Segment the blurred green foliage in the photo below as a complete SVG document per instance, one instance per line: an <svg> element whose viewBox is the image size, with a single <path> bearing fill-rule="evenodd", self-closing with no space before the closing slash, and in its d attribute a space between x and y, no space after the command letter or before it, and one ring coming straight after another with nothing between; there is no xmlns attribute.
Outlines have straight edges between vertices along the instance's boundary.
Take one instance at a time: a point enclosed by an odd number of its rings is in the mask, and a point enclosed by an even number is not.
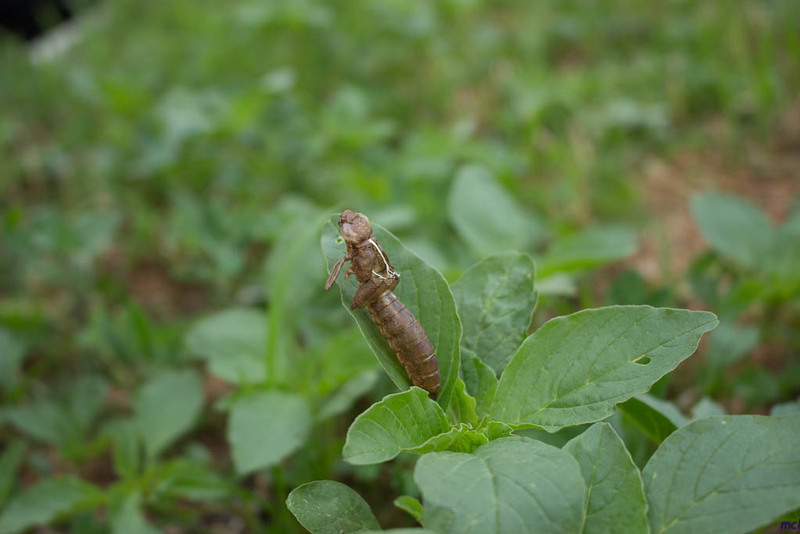
<svg viewBox="0 0 800 534"><path fill-rule="evenodd" d="M483 256L505 249L519 249L535 257L540 318L602 303L674 305L684 296L673 286L651 286L635 271L620 275L600 299L593 292L598 268L631 255L637 248L637 231L649 221L636 171L646 159L717 142L706 134L709 120L724 123L726 149L769 134L800 88L800 13L794 0L727 2L444 0L315 0L155 2L120 0L91 7L75 22L69 48L27 47L0 36L0 506L37 480L30 502L58 494L62 500L31 518L16 504L15 526L45 523L74 511L63 523L72 532L153 532L150 523L188 529L204 520L211 528L234 517L248 531L300 529L282 505L290 488L316 478L340 477L372 489L381 485L411 486L409 466L400 461L377 472L341 464L343 428L355 414L351 407L363 394L374 400L393 390L336 299L319 292L326 275L317 239L325 216L346 207L367 213L452 281ZM757 365L743 370L730 386L719 374L763 342L776 341L798 354L796 249L781 245L796 238L798 215L779 227L735 201L703 197L693 203L699 225L714 251L694 262L690 289L724 320L711 342L701 393L743 396L749 406L797 396L797 361L782 378ZM266 460L243 443L227 450L226 416L246 419L263 400L289 403L304 422L302 435L280 455ZM109 511L110 527L84 511L99 507ZM381 524L411 525L388 512ZM775 252L774 267L761 268L760 257ZM80 478L111 488L100 496ZM745 226L730 237L731 220ZM760 239L767 228L775 242Z"/></svg>

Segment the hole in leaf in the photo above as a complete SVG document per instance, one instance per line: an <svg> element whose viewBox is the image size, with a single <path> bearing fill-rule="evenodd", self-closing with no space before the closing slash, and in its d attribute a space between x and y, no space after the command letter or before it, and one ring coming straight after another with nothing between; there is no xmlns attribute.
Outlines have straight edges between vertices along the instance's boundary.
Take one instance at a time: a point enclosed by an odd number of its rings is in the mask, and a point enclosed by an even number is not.
<svg viewBox="0 0 800 534"><path fill-rule="evenodd" d="M337 236L335 240L336 243L339 244L343 243L344 242L344 238L341 236Z"/></svg>
<svg viewBox="0 0 800 534"><path fill-rule="evenodd" d="M651 359L650 357L645 354L644 354L633 360L633 362L639 365L646 365L650 363Z"/></svg>

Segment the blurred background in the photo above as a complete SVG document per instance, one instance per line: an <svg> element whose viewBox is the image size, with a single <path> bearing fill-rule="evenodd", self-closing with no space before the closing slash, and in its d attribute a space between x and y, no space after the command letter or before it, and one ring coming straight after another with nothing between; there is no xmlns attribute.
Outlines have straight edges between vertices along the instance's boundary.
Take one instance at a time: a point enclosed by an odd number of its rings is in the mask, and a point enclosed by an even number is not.
<svg viewBox="0 0 800 534"><path fill-rule="evenodd" d="M325 478L346 481L367 499L384 527L415 524L391 504L395 496L415 493L408 456L390 465L355 467L340 462L344 433L355 415L393 389L335 294L320 291L327 274L318 241L323 222L346 207L389 229L452 282L471 264L492 253L515 248L535 258L539 300L530 331L551 317L605 304L646 304L711 310L723 321L694 356L652 390L654 402L670 403L677 420L698 413L777 413L800 410L800 155L800 12L796 0L718 1L310 0L160 1L15 1L0 6L0 513L0 532L174 533L193 532L303 532L282 504L289 490L306 481ZM252 428L275 423L285 405L309 415L305 430L270 455L239 449ZM639 462L654 445L633 427L620 431ZM265 390L283 395L273 411L236 409Z"/></svg>

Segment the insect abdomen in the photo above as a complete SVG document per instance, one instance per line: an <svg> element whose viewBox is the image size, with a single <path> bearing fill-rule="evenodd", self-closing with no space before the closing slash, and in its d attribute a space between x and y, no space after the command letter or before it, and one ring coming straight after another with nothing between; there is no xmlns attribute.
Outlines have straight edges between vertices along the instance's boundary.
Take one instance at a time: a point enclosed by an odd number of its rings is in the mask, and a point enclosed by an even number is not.
<svg viewBox="0 0 800 534"><path fill-rule="evenodd" d="M414 385L424 389L435 397L439 390L440 384L439 368L434 347L422 326L412 313L399 300L393 292L388 291L369 304L367 308L376 324L405 369L407 374Z"/></svg>

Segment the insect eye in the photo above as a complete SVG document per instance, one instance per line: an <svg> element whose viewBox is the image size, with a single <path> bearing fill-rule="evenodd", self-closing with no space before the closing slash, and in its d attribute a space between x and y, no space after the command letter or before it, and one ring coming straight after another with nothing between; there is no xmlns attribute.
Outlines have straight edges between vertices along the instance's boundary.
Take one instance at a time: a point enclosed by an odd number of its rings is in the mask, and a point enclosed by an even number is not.
<svg viewBox="0 0 800 534"><path fill-rule="evenodd" d="M341 236L337 236L335 240L336 243L339 244L343 243L344 242L344 238Z"/></svg>

